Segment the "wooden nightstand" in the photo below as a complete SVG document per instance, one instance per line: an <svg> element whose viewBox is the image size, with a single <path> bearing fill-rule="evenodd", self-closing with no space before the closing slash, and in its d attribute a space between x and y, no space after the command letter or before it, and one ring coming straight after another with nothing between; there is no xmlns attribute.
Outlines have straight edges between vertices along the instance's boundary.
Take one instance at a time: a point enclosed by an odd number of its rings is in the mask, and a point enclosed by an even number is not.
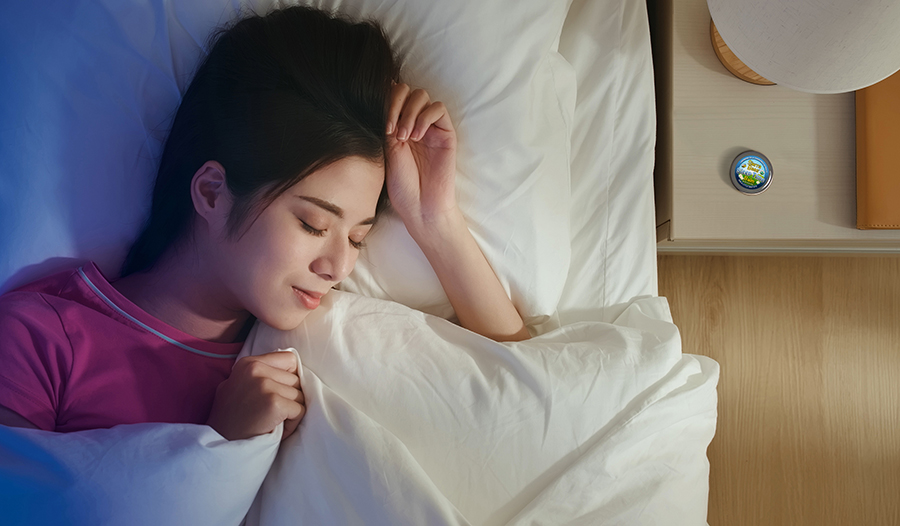
<svg viewBox="0 0 900 526"><path fill-rule="evenodd" d="M761 86L744 82L731 75L717 59L709 37L710 16L705 0L648 0L656 77L658 123L657 158L655 174L658 252L900 252L900 231L856 230L856 192L855 117L854 94L816 95L798 92L779 86ZM745 150L757 150L769 157L774 168L771 186L760 195L748 196L736 191L727 175L734 157Z"/></svg>

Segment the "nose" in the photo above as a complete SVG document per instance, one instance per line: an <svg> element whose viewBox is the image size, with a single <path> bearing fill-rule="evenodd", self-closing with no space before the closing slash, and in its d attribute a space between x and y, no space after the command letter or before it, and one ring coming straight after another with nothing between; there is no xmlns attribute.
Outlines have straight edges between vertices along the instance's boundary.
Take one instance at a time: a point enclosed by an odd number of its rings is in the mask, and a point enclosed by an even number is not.
<svg viewBox="0 0 900 526"><path fill-rule="evenodd" d="M337 283L346 278L352 270L356 260L358 253L349 243L347 239L336 236L332 236L323 245L321 251L318 256L314 258L310 266L310 270L325 280L330 282Z"/></svg>

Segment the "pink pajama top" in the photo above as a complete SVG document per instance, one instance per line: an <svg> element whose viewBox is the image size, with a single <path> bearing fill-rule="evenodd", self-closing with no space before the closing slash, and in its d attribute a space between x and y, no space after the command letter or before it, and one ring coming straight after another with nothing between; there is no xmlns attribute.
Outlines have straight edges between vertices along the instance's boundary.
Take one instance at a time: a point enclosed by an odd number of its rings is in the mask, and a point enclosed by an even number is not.
<svg viewBox="0 0 900 526"><path fill-rule="evenodd" d="M62 432L111 427L118 424L152 422L203 424L207 420L217 387L229 374L243 343L215 343L195 338L154 318L129 301L112 286L92 262L79 268L55 274L0 296L0 405L18 413L41 429Z"/></svg>

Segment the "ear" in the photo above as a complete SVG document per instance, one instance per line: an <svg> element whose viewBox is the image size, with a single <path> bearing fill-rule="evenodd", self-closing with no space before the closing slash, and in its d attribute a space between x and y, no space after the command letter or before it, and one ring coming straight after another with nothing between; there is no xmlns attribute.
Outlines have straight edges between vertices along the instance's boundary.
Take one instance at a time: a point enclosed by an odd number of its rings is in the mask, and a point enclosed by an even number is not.
<svg viewBox="0 0 900 526"><path fill-rule="evenodd" d="M232 205L231 194L227 187L224 167L216 161L207 161L197 171L192 179L190 189L192 201L197 214L206 221L212 230L223 230Z"/></svg>

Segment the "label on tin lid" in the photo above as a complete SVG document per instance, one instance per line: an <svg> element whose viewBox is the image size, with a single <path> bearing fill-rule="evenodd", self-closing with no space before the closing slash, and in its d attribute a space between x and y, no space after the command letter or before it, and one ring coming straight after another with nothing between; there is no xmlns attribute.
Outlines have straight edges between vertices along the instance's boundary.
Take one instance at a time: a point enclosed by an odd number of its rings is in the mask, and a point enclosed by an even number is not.
<svg viewBox="0 0 900 526"><path fill-rule="evenodd" d="M736 189L744 193L751 194L756 194L761 192L766 189L771 180L772 172L771 164L765 156L758 152L752 151L746 151L737 156L732 164L731 177L732 182Z"/></svg>

